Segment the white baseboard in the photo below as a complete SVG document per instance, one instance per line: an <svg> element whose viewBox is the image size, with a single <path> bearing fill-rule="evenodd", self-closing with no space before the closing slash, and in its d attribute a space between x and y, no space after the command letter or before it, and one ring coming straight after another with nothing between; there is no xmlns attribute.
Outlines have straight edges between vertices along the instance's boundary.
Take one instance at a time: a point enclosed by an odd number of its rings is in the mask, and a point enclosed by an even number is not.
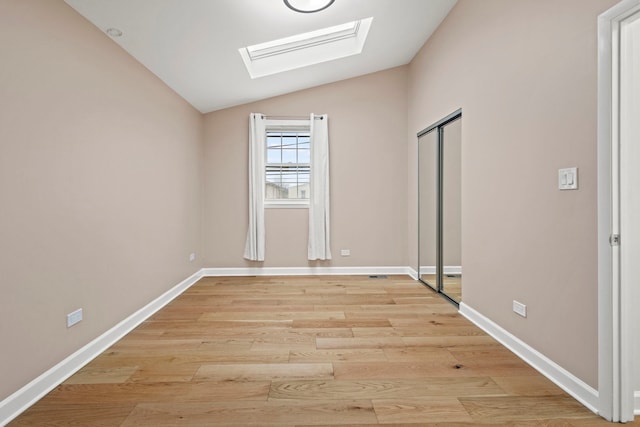
<svg viewBox="0 0 640 427"><path fill-rule="evenodd" d="M386 267L284 267L230 268L205 268L201 270L203 277L232 276L302 276L325 275L411 275L410 268L402 266L390 266Z"/></svg>
<svg viewBox="0 0 640 427"><path fill-rule="evenodd" d="M443 273L446 274L450 274L461 275L462 273L462 266L443 266ZM434 266L420 266L421 273L424 274L436 274L436 267Z"/></svg>
<svg viewBox="0 0 640 427"><path fill-rule="evenodd" d="M639 416L640 416L640 391L635 391L634 394L634 415Z"/></svg>
<svg viewBox="0 0 640 427"><path fill-rule="evenodd" d="M498 341L581 403L594 413L598 413L599 400L598 391L593 388L521 340L504 329L463 302L460 305L460 313ZM636 408L638 408L638 394L636 394Z"/></svg>
<svg viewBox="0 0 640 427"><path fill-rule="evenodd" d="M4 426L92 360L132 330L199 280L202 276L202 270L200 270L113 327L20 389L5 399L0 404L0 426Z"/></svg>

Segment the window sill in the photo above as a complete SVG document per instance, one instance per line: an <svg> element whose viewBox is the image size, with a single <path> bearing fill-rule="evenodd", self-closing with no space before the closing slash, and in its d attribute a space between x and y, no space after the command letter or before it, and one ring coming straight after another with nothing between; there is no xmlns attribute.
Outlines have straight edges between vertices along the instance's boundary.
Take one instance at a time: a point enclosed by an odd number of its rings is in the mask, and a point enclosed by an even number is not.
<svg viewBox="0 0 640 427"><path fill-rule="evenodd" d="M267 209L309 209L309 202L275 202L271 201L264 203L264 208Z"/></svg>

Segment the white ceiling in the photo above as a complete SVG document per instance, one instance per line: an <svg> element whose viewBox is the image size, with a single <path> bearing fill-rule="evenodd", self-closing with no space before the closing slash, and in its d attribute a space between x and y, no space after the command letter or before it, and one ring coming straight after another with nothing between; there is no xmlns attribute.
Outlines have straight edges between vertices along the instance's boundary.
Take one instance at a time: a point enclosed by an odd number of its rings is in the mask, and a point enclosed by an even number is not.
<svg viewBox="0 0 640 427"><path fill-rule="evenodd" d="M326 10L311 14L302 14L289 10L281 0L65 0L70 6L103 31L111 27L121 29L123 36L112 39L196 108L203 113L374 72L408 63L452 8L457 0L338 0ZM362 54L261 78L251 79L238 52L239 48L368 17L374 17L367 41Z"/></svg>

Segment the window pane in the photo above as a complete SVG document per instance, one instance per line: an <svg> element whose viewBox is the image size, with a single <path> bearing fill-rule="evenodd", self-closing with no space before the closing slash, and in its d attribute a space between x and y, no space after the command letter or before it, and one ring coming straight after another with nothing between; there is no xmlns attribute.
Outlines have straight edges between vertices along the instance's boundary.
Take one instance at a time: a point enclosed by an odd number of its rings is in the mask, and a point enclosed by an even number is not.
<svg viewBox="0 0 640 427"><path fill-rule="evenodd" d="M271 183L280 184L281 184L281 176L280 169L278 168L268 167L266 171L266 181Z"/></svg>
<svg viewBox="0 0 640 427"><path fill-rule="evenodd" d="M308 149L299 149L298 152L298 163L310 163L310 150Z"/></svg>
<svg viewBox="0 0 640 427"><path fill-rule="evenodd" d="M282 163L295 163L297 162L296 157L296 150L294 149L283 149L282 152Z"/></svg>
<svg viewBox="0 0 640 427"><path fill-rule="evenodd" d="M283 136L282 140L282 144L283 148L296 149L297 145L297 138L294 133L294 135L292 136Z"/></svg>
<svg viewBox="0 0 640 427"><path fill-rule="evenodd" d="M309 148L310 144L310 136L305 134L300 134L299 137L298 142L299 148Z"/></svg>
<svg viewBox="0 0 640 427"><path fill-rule="evenodd" d="M268 134L267 139L267 147L279 147L281 144L281 139L279 135L279 134L276 136L271 136L271 134Z"/></svg>
<svg viewBox="0 0 640 427"><path fill-rule="evenodd" d="M267 163L281 163L281 151L278 147L278 149L273 149L269 148L268 150L267 148Z"/></svg>

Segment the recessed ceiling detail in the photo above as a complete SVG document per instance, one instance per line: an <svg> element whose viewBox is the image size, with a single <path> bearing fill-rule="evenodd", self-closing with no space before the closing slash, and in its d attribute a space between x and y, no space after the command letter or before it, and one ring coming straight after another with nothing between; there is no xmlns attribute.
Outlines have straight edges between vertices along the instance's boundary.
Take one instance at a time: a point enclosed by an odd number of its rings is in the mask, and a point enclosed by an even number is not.
<svg viewBox="0 0 640 427"><path fill-rule="evenodd" d="M240 48L239 52L252 79L266 76L346 57L359 54L362 52L373 18L364 19L272 41L246 47Z"/></svg>

